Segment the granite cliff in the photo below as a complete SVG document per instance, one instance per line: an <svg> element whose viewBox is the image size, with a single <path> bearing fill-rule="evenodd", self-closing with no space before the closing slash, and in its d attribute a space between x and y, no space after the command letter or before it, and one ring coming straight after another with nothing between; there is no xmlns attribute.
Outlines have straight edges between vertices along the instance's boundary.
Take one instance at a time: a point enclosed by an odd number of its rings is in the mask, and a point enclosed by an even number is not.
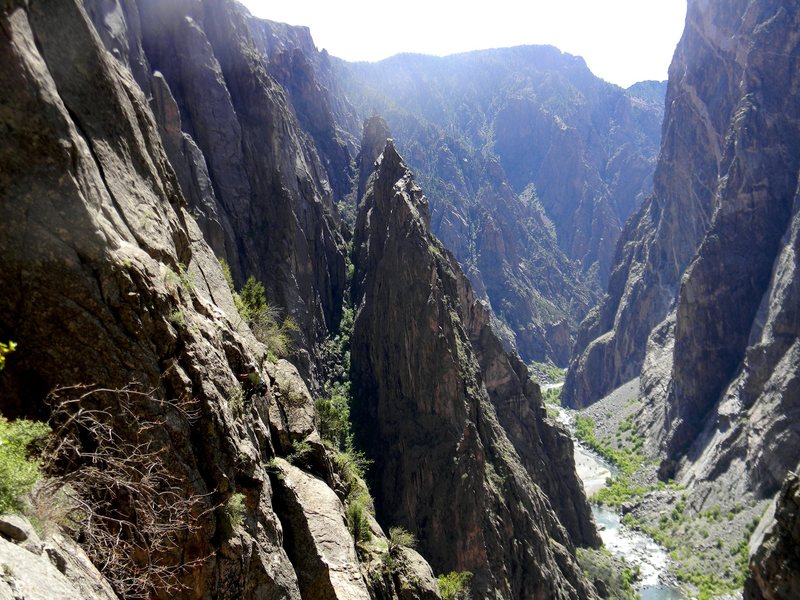
<svg viewBox="0 0 800 600"><path fill-rule="evenodd" d="M686 28L671 65L661 151L654 179L654 193L627 224L620 239L605 301L583 322L562 397L575 407L590 404L637 376L645 408L637 421L661 463L660 474L687 486L688 505L697 513L717 505L725 508L743 500L756 501L773 496L796 464L800 443L797 428L800 391L797 368L800 348L798 234L800 230L798 102L800 41L797 5L767 0L743 0L735 3L689 1ZM763 551L757 559L756 577L764 590L765 573L777 571L764 565ZM779 511L779 528L792 521ZM791 533L774 533L771 552L775 552L775 540Z"/></svg>
<svg viewBox="0 0 800 600"><path fill-rule="evenodd" d="M545 416L540 393L516 355L506 353L490 326L488 310L475 294L452 256L431 233L427 201L390 140L379 158L359 209L354 242L354 301L356 312L351 349L355 434L374 465L371 480L379 518L416 532L421 549L437 570L468 570L476 574L473 588L480 597L513 598L587 598L595 595L574 561L574 544L598 544L588 506L574 470L571 439Z"/></svg>
<svg viewBox="0 0 800 600"><path fill-rule="evenodd" d="M348 485L319 436L313 400L296 368L286 361L264 364L267 391L243 404L235 374L251 361L260 363L267 350L243 327L221 267L190 211L178 173L171 163L157 101L149 103L121 52L106 51L82 3L61 1L38 4L5 2L2 7L0 94L2 99L0 237L2 251L0 335L19 344L0 381L3 414L46 417L51 409L53 428L63 436L48 464L51 485L69 481L69 492L94 511L77 513L92 520L92 537L79 528L75 533L120 597L257 598L437 598L438 591L429 566L411 550L403 550L403 568L385 571L379 549L358 549L344 518ZM281 211L287 220L274 222L270 233L296 243L312 230L320 263L292 272L293 291L311 306L322 306L321 297L333 298L332 277L318 276L320 293L299 283L345 259L332 240L336 260L327 260L324 233L334 210L328 216L304 158L312 157L281 91L262 71L236 73L256 88L251 110L274 108L267 121L283 125L280 159L302 171L284 186L264 188L251 198L236 184L243 213ZM207 52L191 64L218 84L224 81ZM234 12L214 14L222 28L242 9L220 2L192 7ZM105 14L146 14L146 6L104 3ZM208 51L203 32L192 19L181 18L186 35ZM279 169L262 166L251 173L275 181ZM208 136L215 143L238 129L229 121L231 129ZM230 43L234 58L251 55L238 43ZM108 488L95 485L106 471L115 480ZM378 523L371 523L373 540L386 540ZM148 83L164 92L164 80L154 73ZM292 459L298 444L307 449L304 460ZM131 30L154 24L130 18ZM65 563L47 554L68 577ZM188 136L182 136L184 150L193 150ZM103 547L103 530L115 541ZM283 263L270 272L279 280Z"/></svg>
<svg viewBox="0 0 800 600"><path fill-rule="evenodd" d="M153 108L168 156L190 209L213 252L228 262L235 282L240 286L251 274L265 284L269 301L289 312L299 326L298 361L304 373L313 368L317 347L328 331L337 325L345 281L342 231L333 208L337 193L341 196L350 160L347 148L337 145L332 112L326 95L297 50L283 49L292 42L300 47L314 46L308 33L257 20L236 2L141 2L86 2L86 8L108 49L124 65L129 67Z"/></svg>
<svg viewBox="0 0 800 600"><path fill-rule="evenodd" d="M57 433L45 464L48 486L38 495L45 504L63 490L93 510L77 510L72 531L113 589L101 582L103 597L427 599L440 597L433 572L423 556L389 538L381 526L400 524L419 535L421 552L434 553L436 570L475 568L475 587L502 597L529 597L529 592L576 598L595 594L574 561L575 545L598 543L587 504L574 472L569 438L543 416L540 393L517 356L506 353L490 326L490 312L476 298L452 258L429 232L427 219L405 221L392 209L374 230L361 223L355 295L359 309L350 365L354 378L354 413L367 416L370 349L397 342L398 329L381 331L367 318L392 309L393 295L377 298L365 287L376 280L409 287L399 316L416 328L428 300L444 308L442 329L414 329L427 369L412 377L419 390L438 389L440 373L456 376L430 401L459 409L448 419L425 419L427 439L406 428L407 443L383 427L391 451L414 446L403 462L430 451L420 468L429 481L395 480L420 507L420 520L394 510L376 476L378 521L367 512L354 528L353 498L363 485L326 438L316 403L326 397L330 366L325 354L348 306L347 232L336 209L350 190L356 145L343 131L351 109L337 92L327 55L316 52L306 30L254 19L236 2L129 0L6 0L0 4L0 285L0 339L18 343L0 378L3 416L48 419ZM298 323L291 362L277 358L246 326L234 293L251 274L264 283L267 300ZM456 448L437 445L455 427L465 431L457 484L466 522L455 543L423 514L426 493L441 517L443 488L427 488L431 477L451 472ZM394 245L410 226L415 233L402 250L425 249L426 259L402 277L364 255L363 243ZM244 402L237 377L251 361L263 369L266 391ZM13 555L44 563L42 569L61 570L59 554L21 549ZM395 153L379 186L391 186L406 173ZM419 409L410 402L395 409L392 419L413 421ZM228 282L220 257L228 262L234 282ZM444 555L463 546L464 560Z"/></svg>
<svg viewBox="0 0 800 600"><path fill-rule="evenodd" d="M745 584L744 595L745 600L787 600L797 597L800 593L800 555L797 550L800 546L800 480L795 473L790 473L784 482L777 498L775 522L750 560L751 575Z"/></svg>

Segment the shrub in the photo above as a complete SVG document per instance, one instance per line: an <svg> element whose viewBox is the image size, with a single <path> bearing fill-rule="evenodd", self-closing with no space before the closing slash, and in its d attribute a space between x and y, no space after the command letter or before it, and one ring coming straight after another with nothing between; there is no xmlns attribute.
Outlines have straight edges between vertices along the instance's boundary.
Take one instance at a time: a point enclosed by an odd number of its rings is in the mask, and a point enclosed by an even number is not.
<svg viewBox="0 0 800 600"><path fill-rule="evenodd" d="M183 310L175 310L170 313L169 317L169 321L174 325L180 327L185 327L185 314Z"/></svg>
<svg viewBox="0 0 800 600"><path fill-rule="evenodd" d="M561 404L561 396L562 388L552 388L542 392L543 401L547 404L558 406Z"/></svg>
<svg viewBox="0 0 800 600"><path fill-rule="evenodd" d="M295 441L292 442L292 451L286 458L287 462L296 465L305 461L308 456L312 453L313 449L311 445L306 441Z"/></svg>
<svg viewBox="0 0 800 600"><path fill-rule="evenodd" d="M292 343L291 333L299 329L291 317L280 318L280 312L277 308L270 306L266 299L264 285L251 275L238 293L232 289L234 302L240 316L244 322L252 331L256 338L267 346L268 351L275 359L290 354ZM221 261L227 282L232 286L229 267Z"/></svg>
<svg viewBox="0 0 800 600"><path fill-rule="evenodd" d="M143 405L157 412L177 412L189 421L192 413L172 402L163 401L149 393L129 389L115 390L75 387L58 390L49 397L53 430L43 454L43 471L49 475L44 493L66 495L65 504L71 508L65 518L64 527L71 536L80 542L89 557L111 584L119 596L130 599L168 595L183 589L183 579L196 563L187 561L183 554L187 542L201 527L198 520L208 509L205 496L188 493L193 484L174 473L169 463L168 448L157 445L155 430L162 425L156 418L142 419Z"/></svg>
<svg viewBox="0 0 800 600"><path fill-rule="evenodd" d="M223 507L223 511L231 528L235 529L243 523L244 518L245 506L244 502L245 498L244 494L240 493L234 493L229 498Z"/></svg>
<svg viewBox="0 0 800 600"><path fill-rule="evenodd" d="M20 498L28 493L41 476L39 461L31 455L35 453L33 447L41 443L44 438L50 431L49 427L43 423L21 419L11 422L0 416L0 513L18 512L24 509Z"/></svg>
<svg viewBox="0 0 800 600"><path fill-rule="evenodd" d="M363 453L351 448L350 449L336 452L334 459L334 464L338 473L344 482L351 488L358 486L360 481L364 479L366 470L370 463Z"/></svg>
<svg viewBox="0 0 800 600"><path fill-rule="evenodd" d="M341 393L333 393L328 396L316 400L315 404L318 420L318 427L321 437L329 442L337 449L342 449L347 447L350 431L350 417L349 398Z"/></svg>
<svg viewBox="0 0 800 600"><path fill-rule="evenodd" d="M414 548L416 544L416 539L414 535L401 527L391 527L389 531L388 546L388 552L392 554L396 553L400 547Z"/></svg>
<svg viewBox="0 0 800 600"><path fill-rule="evenodd" d="M468 571L457 572L453 571L445 575L441 575L437 578L442 600L469 600L470 596L469 590L471 581L473 574Z"/></svg>
<svg viewBox="0 0 800 600"><path fill-rule="evenodd" d="M195 288L193 276L187 271L187 266L180 262L178 265L178 273L177 273L167 266L164 275L164 281L168 286L177 290L184 289L191 297L195 292Z"/></svg>
<svg viewBox="0 0 800 600"><path fill-rule="evenodd" d="M353 538L356 543L369 542L372 538L369 524L368 511L361 498L353 498L347 503L346 514L348 527Z"/></svg>
<svg viewBox="0 0 800 600"><path fill-rule="evenodd" d="M15 350L17 345L14 341L9 341L7 344L0 342L0 371L2 371L5 366L6 356Z"/></svg>

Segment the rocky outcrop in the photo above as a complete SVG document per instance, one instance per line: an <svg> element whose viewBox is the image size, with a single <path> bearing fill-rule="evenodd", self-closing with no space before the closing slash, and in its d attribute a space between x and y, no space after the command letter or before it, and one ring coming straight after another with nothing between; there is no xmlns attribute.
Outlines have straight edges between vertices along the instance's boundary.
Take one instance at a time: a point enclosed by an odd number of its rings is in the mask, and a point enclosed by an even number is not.
<svg viewBox="0 0 800 600"><path fill-rule="evenodd" d="M183 598L202 597L211 588L224 595L259 588L265 597L299 597L294 571L281 545L281 526L271 507L269 482L258 466L261 456L270 455L268 438L248 437L248 429L237 422L227 398L238 385L232 373L257 349L237 334L222 311L233 304L218 265L187 212L175 177L160 142L156 124L131 73L102 48L80 4L57 1L44 9L7 6L2 15L2 85L3 111L0 241L4 258L0 278L7 292L0 302L1 337L17 340L19 351L0 382L4 415L42 413L44 395L57 386L89 384L112 390L134 387L146 392L128 397L127 412L120 410L118 393L100 392L90 400L105 410L120 436L132 432L130 414L147 415L154 423L147 436L185 498L200 498L205 511L179 545L166 548L159 559L165 567L176 567ZM252 511L245 525L223 539L213 507L236 492L243 493ZM76 402L68 389L58 395ZM232 553L223 549L233 546L247 551Z"/></svg>
<svg viewBox="0 0 800 600"><path fill-rule="evenodd" d="M287 533L286 545L291 559L298 571L298 581L302 598L312 600L368 600L370 595L360 569L355 546L349 534L343 506L333 490L322 481L281 460L278 464L277 495L280 503L278 510L283 515Z"/></svg>
<svg viewBox="0 0 800 600"><path fill-rule="evenodd" d="M269 73L287 92L295 113L303 130L311 136L327 173L335 201L339 201L351 192L353 174L351 164L354 141L346 131L352 128L352 109L336 87L327 53L317 51L307 27L294 27L261 19L249 18L247 22L257 48L268 61Z"/></svg>
<svg viewBox="0 0 800 600"><path fill-rule="evenodd" d="M800 518L800 479L795 473L790 473L785 480L776 501L775 523L759 547L750 560L750 572L744 588L744 600L787 600L800 596Z"/></svg>
<svg viewBox="0 0 800 600"><path fill-rule="evenodd" d="M474 592L481 597L594 598L593 588L583 578L574 560L574 544L598 543L587 504L574 470L571 443L566 434L545 418L538 387L529 380L525 367L515 356L507 354L489 326L488 311L476 297L454 259L430 232L427 201L389 140L380 158L359 210L354 243L356 273L354 283L355 321L351 348L356 436L373 464L370 477L379 520L407 528L417 536L421 550L438 572L469 570L474 573Z"/></svg>
<svg viewBox="0 0 800 600"><path fill-rule="evenodd" d="M2 515L0 520L0 563L2 570L0 577L0 598L24 598L32 600L117 600L117 596L108 583L89 560L81 548L71 540L56 533L47 536L42 541L27 519L14 515Z"/></svg>
<svg viewBox="0 0 800 600"><path fill-rule="evenodd" d="M383 151L387 140L391 137L390 131L386 122L382 117L375 115L365 121L361 138L360 150L357 157L358 177L356 196L357 201L361 200L366 192L367 182L374 171L374 164Z"/></svg>
<svg viewBox="0 0 800 600"><path fill-rule="evenodd" d="M585 323L562 395L575 406L588 404L624 381L641 374L642 391L649 408L642 420L664 459L660 473L691 486L690 500L697 508L737 498L769 497L778 489L787 472L795 467L800 441L795 423L800 397L796 367L800 345L798 245L800 218L798 195L800 134L797 103L790 98L800 86L796 65L800 50L797 13L772 0L744 0L735 3L689 2L686 29L671 67L663 145L655 178L655 193L629 223L618 247L617 263L609 285L609 298Z"/></svg>
<svg viewBox="0 0 800 600"><path fill-rule="evenodd" d="M653 89L627 92L593 77L580 58L565 55L550 47L522 47L469 53L443 58L403 55L370 65L335 63L349 97L364 117L377 113L385 118L399 147L430 196L432 230L453 253L475 289L513 333L513 343L524 359L567 364L576 325L599 298L599 283L606 280L620 227L650 189L664 102ZM569 335L552 335L554 329Z"/></svg>

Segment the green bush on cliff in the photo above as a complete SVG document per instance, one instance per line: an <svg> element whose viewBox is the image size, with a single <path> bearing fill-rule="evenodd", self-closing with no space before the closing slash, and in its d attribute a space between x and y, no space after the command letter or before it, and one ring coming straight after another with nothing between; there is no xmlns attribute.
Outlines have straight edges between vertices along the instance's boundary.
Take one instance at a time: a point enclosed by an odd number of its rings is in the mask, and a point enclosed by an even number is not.
<svg viewBox="0 0 800 600"><path fill-rule="evenodd" d="M50 431L49 427L44 423L21 419L11 422L0 416L0 513L18 512L23 509L21 497L28 493L41 476L38 460L32 456L34 448Z"/></svg>
<svg viewBox="0 0 800 600"><path fill-rule="evenodd" d="M326 377L323 396L316 400L319 434L338 451L349 451L353 445L350 417L351 394L349 377L350 373L350 340L354 319L354 310L344 305L337 334L323 342L321 349L321 360Z"/></svg>
<svg viewBox="0 0 800 600"><path fill-rule="evenodd" d="M362 543L369 542L372 538L369 524L368 511L363 501L359 498L354 498L348 502L346 509L346 514L348 527L353 538L356 543Z"/></svg>
<svg viewBox="0 0 800 600"><path fill-rule="evenodd" d="M442 600L470 600L470 584L473 574L468 571L462 571L460 572L452 571L444 575L440 575L437 579Z"/></svg>
<svg viewBox="0 0 800 600"><path fill-rule="evenodd" d="M388 552L392 554L396 553L401 547L414 548L416 544L416 539L414 535L401 527L392 527L389 529L388 546Z"/></svg>
<svg viewBox="0 0 800 600"><path fill-rule="evenodd" d="M252 275L248 278L241 290L236 291L229 266L225 260L220 258L219 262L224 276L233 297L234 303L241 319L248 325L257 339L267 346L267 350L270 358L275 359L285 356L291 352L292 346L292 333L298 329L296 324L290 316L281 319L280 311L267 302L264 285Z"/></svg>
<svg viewBox="0 0 800 600"><path fill-rule="evenodd" d="M245 496L241 493L234 493L228 499L223 508L224 514L232 530L237 528L244 522L245 502Z"/></svg>
<svg viewBox="0 0 800 600"><path fill-rule="evenodd" d="M7 344L0 342L0 371L4 370L7 355L15 351L16 347L16 343L10 340Z"/></svg>
<svg viewBox="0 0 800 600"><path fill-rule="evenodd" d="M330 442L338 450L346 449L350 435L350 403L347 395L338 391L332 393L328 396L317 399L315 405L317 413L319 433L323 439Z"/></svg>

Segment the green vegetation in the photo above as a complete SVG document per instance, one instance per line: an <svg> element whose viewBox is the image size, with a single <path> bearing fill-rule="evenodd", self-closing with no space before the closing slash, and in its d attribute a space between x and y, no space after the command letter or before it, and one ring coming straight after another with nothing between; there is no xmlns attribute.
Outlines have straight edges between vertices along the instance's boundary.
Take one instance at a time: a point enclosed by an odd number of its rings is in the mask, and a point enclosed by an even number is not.
<svg viewBox="0 0 800 600"><path fill-rule="evenodd" d="M246 497L241 493L233 493L223 507L223 511L231 529L235 529L243 523L244 518L245 506L244 502Z"/></svg>
<svg viewBox="0 0 800 600"><path fill-rule="evenodd" d="M243 322L248 326L259 341L266 345L268 358L274 361L289 354L292 348L292 333L298 329L296 323L289 315L281 319L280 310L272 306L267 302L264 285L252 275L248 278L244 286L237 292L234 285L229 265L223 259L219 259L222 271L233 297L235 306Z"/></svg>
<svg viewBox="0 0 800 600"><path fill-rule="evenodd" d="M174 310L169 314L168 320L174 325L178 327L185 327L185 312L182 310Z"/></svg>
<svg viewBox="0 0 800 600"><path fill-rule="evenodd" d="M337 335L325 341L322 345L322 356L327 376L323 396L316 401L316 405L320 435L336 449L342 451L352 448L353 442L350 421L351 394L349 377L350 369L350 341L353 325L353 309L344 306Z"/></svg>
<svg viewBox="0 0 800 600"><path fill-rule="evenodd" d="M676 577L679 582L684 583L689 583L697 589L697 600L708 600L731 592L740 591L744 581L743 577L740 582L738 579L733 581L723 576L713 573L707 573L695 569L683 568L678 568L676 572Z"/></svg>
<svg viewBox="0 0 800 600"><path fill-rule="evenodd" d="M670 571L685 588L691 597L705 600L740 591L748 570L749 539L758 522L758 517L748 522L750 512L754 505L744 506L740 503L724 505L708 504L700 514L696 506L692 508L686 494L660 494L660 512L654 512L652 503L645 503L632 513L625 514L622 518L623 525L642 531L668 551L672 560ZM624 413L617 415L606 414L597 417L616 424L616 430L605 427L597 428L593 419L586 415L576 417L576 437L619 468L619 473L607 480L606 487L597 492L592 498L594 502L617 507L625 503L642 497L653 490L679 492L682 488L671 481L652 483L655 467L645 456L644 441L635 424L636 402L628 402ZM740 540L736 531L741 531L743 526L745 530ZM584 570L590 573L590 568L580 561ZM611 597L624 597L612 593Z"/></svg>
<svg viewBox="0 0 800 600"><path fill-rule="evenodd" d="M590 581L600 580L604 582L608 591L608 598L615 600L636 600L640 597L632 585L639 577L638 568L630 568L623 559L614 556L604 547L597 550L586 548L578 548L576 554L578 562L584 573Z"/></svg>
<svg viewBox="0 0 800 600"><path fill-rule="evenodd" d="M644 441L642 437L634 432L631 437L632 447L626 447L622 449L615 448L606 441L597 439L594 433L595 423L591 417L579 414L576 418L576 436L601 456L618 467L623 475L628 476L632 475L644 462L644 456L640 453ZM620 427L620 431L632 432L632 422L625 421Z"/></svg>
<svg viewBox="0 0 800 600"><path fill-rule="evenodd" d="M180 296L180 291L184 291L191 297L195 292L195 288L193 276L187 270L187 266L179 262L177 274L170 266L165 266L164 280L168 287L172 288L177 291Z"/></svg>
<svg viewBox="0 0 800 600"><path fill-rule="evenodd" d="M561 404L561 394L562 388L551 388L542 392L543 401L547 404L558 406L562 405Z"/></svg>
<svg viewBox="0 0 800 600"><path fill-rule="evenodd" d="M388 552L392 554L396 553L400 547L414 548L416 544L416 539L414 535L401 527L391 527L389 531L388 546Z"/></svg>
<svg viewBox="0 0 800 600"><path fill-rule="evenodd" d="M0 416L0 513L23 511L22 497L29 492L41 476L39 460L35 456L45 437L51 429L44 423L21 419L12 422Z"/></svg>
<svg viewBox="0 0 800 600"><path fill-rule="evenodd" d="M298 441L296 440L292 442L292 451L286 458L287 462L294 465L298 465L304 463L307 458L313 451L312 446L306 441Z"/></svg>
<svg viewBox="0 0 800 600"><path fill-rule="evenodd" d="M353 538L357 543L363 543L371 541L372 537L369 525L368 510L364 502L360 497L349 499L346 509L346 514L348 527Z"/></svg>
<svg viewBox="0 0 800 600"><path fill-rule="evenodd" d="M608 439L599 440L594 433L595 421L587 415L577 415L576 420L576 437L605 459L617 467L620 472L607 480L606 486L597 492L592 498L597 503L617 507L629 500L639 497L655 489L680 489L673 483L642 484L637 482L634 475L647 463L642 450L644 439L635 429L632 414L621 423L617 431L617 444L624 447L615 448Z"/></svg>
<svg viewBox="0 0 800 600"><path fill-rule="evenodd" d="M687 509L685 496L675 506L669 514L662 514L657 525L649 525L629 514L623 518L623 523L644 532L668 550L674 564L673 571L678 581L694 588L693 597L706 600L740 590L748 573L749 557L749 539L759 520L757 516L747 525L740 540L730 545L727 552L722 552L726 545L722 538L717 539L710 550L707 540L711 535L714 525L722 521L719 508L715 506L703 513L691 516ZM742 511L741 505L735 512Z"/></svg>
<svg viewBox="0 0 800 600"><path fill-rule="evenodd" d="M567 369L560 368L550 363L536 362L532 362L530 366L533 371L538 375L540 375L548 382L556 383L563 380Z"/></svg>
<svg viewBox="0 0 800 600"><path fill-rule="evenodd" d="M442 600L469 600L470 596L470 584L473 574L468 571L457 572L453 571L445 575L441 575L437 577Z"/></svg>
<svg viewBox="0 0 800 600"><path fill-rule="evenodd" d="M323 439L331 443L335 448L340 449L346 448L351 435L350 430L350 407L349 392L338 390L325 397L317 399L315 403L318 420L318 429Z"/></svg>
<svg viewBox="0 0 800 600"><path fill-rule="evenodd" d="M4 370L6 360L6 356L16 350L17 344L13 341L9 341L8 343L4 343L0 342L0 371Z"/></svg>
<svg viewBox="0 0 800 600"><path fill-rule="evenodd" d="M613 507L618 507L629 500L643 495L653 488L646 486L638 485L631 481L630 477L622 474L620 474L608 480L606 487L598 491L592 498L595 502Z"/></svg>

